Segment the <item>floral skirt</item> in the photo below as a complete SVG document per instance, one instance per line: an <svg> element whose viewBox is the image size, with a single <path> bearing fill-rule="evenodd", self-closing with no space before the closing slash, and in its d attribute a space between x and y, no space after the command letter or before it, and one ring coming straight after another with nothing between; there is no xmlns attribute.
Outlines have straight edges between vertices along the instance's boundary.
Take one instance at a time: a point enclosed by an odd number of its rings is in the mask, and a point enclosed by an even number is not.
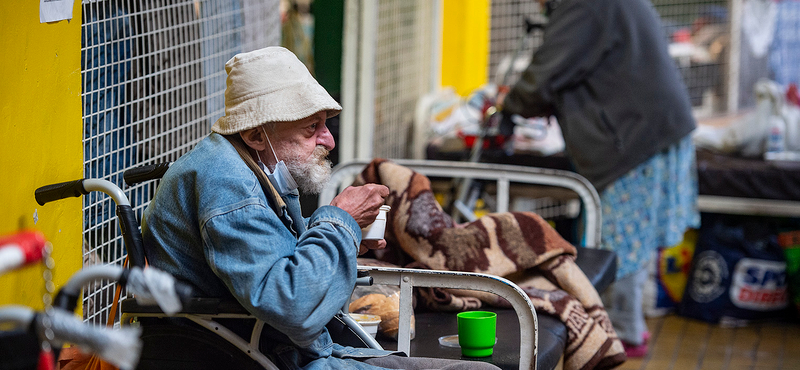
<svg viewBox="0 0 800 370"><path fill-rule="evenodd" d="M686 229L699 227L700 219L697 204L698 187L695 154L695 150L690 134L679 142L660 152L613 182L600 193L602 213L602 233L601 248L614 250L618 257L617 280L644 268L658 247L668 247L680 242Z"/></svg>

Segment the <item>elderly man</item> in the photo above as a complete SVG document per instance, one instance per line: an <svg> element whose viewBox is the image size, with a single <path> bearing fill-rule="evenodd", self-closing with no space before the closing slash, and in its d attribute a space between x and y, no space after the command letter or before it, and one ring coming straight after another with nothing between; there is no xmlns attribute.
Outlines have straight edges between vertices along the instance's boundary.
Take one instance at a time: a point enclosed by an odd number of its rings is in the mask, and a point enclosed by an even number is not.
<svg viewBox="0 0 800 370"><path fill-rule="evenodd" d="M331 163L325 158L335 144L325 120L338 114L341 108L290 51L278 46L237 55L226 63L227 79L225 115L212 126L212 133L170 167L143 217L143 235L150 264L194 285L205 297L233 297L255 316L267 323L261 349L281 366L292 368L376 368L372 365L396 368L441 368L454 369L497 368L485 363L402 357L382 351L349 348L333 344L326 325L346 302L354 287L356 276L356 257L370 248L383 248L385 240L375 241L368 245L361 242L361 229L374 220L389 191L385 186L376 184L347 188L327 206L320 207L306 220L301 215L298 189L308 193L318 193L330 177Z"/></svg>

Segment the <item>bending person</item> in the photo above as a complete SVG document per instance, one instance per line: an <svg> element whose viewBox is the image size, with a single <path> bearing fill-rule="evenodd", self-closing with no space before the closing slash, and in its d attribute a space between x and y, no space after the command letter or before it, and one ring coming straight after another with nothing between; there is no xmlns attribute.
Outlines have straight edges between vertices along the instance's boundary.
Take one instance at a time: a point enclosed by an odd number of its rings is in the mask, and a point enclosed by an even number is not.
<svg viewBox="0 0 800 370"><path fill-rule="evenodd" d="M555 115L562 130L568 154L578 172L592 182L600 193L602 208L602 247L615 250L618 257L617 281L612 287L606 306L617 333L624 343L629 357L641 357L647 352L647 335L642 308L642 288L646 278L646 265L658 247L667 247L680 243L685 229L699 227L695 154L690 134L696 126L686 88L668 51L660 19L649 0L539 0L549 19L544 32L543 42L519 80L505 97L499 97L504 115L501 130L509 134L514 123L508 118L514 113L526 117Z"/></svg>

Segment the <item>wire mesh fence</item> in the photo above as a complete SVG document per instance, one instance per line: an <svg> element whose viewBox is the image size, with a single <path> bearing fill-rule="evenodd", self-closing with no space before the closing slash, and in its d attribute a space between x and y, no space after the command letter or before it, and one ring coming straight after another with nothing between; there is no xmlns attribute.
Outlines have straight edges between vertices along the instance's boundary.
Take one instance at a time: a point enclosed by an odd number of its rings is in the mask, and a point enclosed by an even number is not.
<svg viewBox="0 0 800 370"><path fill-rule="evenodd" d="M433 61L431 57L431 39L434 34L434 2L425 0L379 0L378 5L378 14L375 59L375 112L373 153L375 157L392 158L409 158L415 106L419 97L429 91L431 82L430 72Z"/></svg>
<svg viewBox="0 0 800 370"><path fill-rule="evenodd" d="M535 48L541 44L542 33L537 31L525 37L526 30L525 21L539 19L540 15L538 2L527 0L493 0L491 3L489 68L487 72L487 80L498 85L503 84L504 71L511 67L512 58L518 53L520 64L525 65L529 62ZM515 81L519 74L512 69L506 82Z"/></svg>
<svg viewBox="0 0 800 370"><path fill-rule="evenodd" d="M670 53L673 57L687 87L690 99L697 115L702 116L716 114L727 110L729 88L728 83L730 44L729 0L652 0L655 9L659 14L663 25L664 35L670 42ZM492 0L491 5L491 23L489 67L486 80L500 85L503 76L497 73L504 71L517 48L518 43L525 31L525 17L535 20L541 18L538 2L523 0ZM542 32L534 31L526 40L519 53L518 68L523 68L528 63L533 52L541 43ZM511 72L509 81L515 81L519 73Z"/></svg>
<svg viewBox="0 0 800 370"><path fill-rule="evenodd" d="M690 100L697 116L707 116L727 110L728 82L728 71L730 47L730 28L728 0L653 0L654 7L660 15L666 38L670 41L670 53L675 60L687 87Z"/></svg>
<svg viewBox="0 0 800 370"><path fill-rule="evenodd" d="M153 0L83 1L81 60L84 137L84 177L108 180L124 189L139 217L155 190L154 182L127 187L123 185L122 172L134 166L175 160L208 134L212 123L224 114L225 62L236 53L279 44L280 26L278 0ZM84 197L84 264L121 264L126 254L116 221L113 201L102 193L93 192ZM102 282L85 291L83 305L85 321L103 324L107 319L114 292L113 283Z"/></svg>

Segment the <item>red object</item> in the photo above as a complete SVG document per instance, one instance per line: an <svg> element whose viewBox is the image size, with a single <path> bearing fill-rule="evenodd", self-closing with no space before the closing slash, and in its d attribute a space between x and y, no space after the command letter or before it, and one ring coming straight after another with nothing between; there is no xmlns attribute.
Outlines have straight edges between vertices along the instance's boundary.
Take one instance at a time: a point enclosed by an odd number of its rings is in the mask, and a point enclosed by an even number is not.
<svg viewBox="0 0 800 370"><path fill-rule="evenodd" d="M36 262L42 259L44 247L46 242L44 235L38 231L24 231L13 235L2 238L0 238L0 249L11 247L19 248L23 253L25 257L24 265Z"/></svg>
<svg viewBox="0 0 800 370"><path fill-rule="evenodd" d="M38 363L37 370L53 370L55 363L53 353L51 350L41 350L40 353Z"/></svg>
<svg viewBox="0 0 800 370"><path fill-rule="evenodd" d="M798 92L798 88L796 84L792 83L791 83L788 88L786 94L786 101L796 106L800 106L800 92Z"/></svg>
<svg viewBox="0 0 800 370"><path fill-rule="evenodd" d="M484 138L482 145L482 149L488 149L493 148L502 147L505 142L505 137L501 136L490 136ZM464 144L467 149L471 149L474 145L477 139L477 135L466 135L460 132L459 131L458 135L464 142Z"/></svg>
<svg viewBox="0 0 800 370"><path fill-rule="evenodd" d="M672 36L673 42L691 42L691 34L690 30L686 28L682 28L674 32Z"/></svg>
<svg viewBox="0 0 800 370"><path fill-rule="evenodd" d="M635 345L631 345L623 342L623 347L628 358L642 358L646 356L648 352L648 344Z"/></svg>
<svg viewBox="0 0 800 370"><path fill-rule="evenodd" d="M643 343L639 345L635 345L629 344L623 341L623 347L625 350L627 357L632 358L641 358L646 356L648 352L648 346L651 335L649 331L645 331L642 336Z"/></svg>
<svg viewBox="0 0 800 370"><path fill-rule="evenodd" d="M460 135L464 141L466 148L471 149L474 144L477 137L473 135Z"/></svg>

